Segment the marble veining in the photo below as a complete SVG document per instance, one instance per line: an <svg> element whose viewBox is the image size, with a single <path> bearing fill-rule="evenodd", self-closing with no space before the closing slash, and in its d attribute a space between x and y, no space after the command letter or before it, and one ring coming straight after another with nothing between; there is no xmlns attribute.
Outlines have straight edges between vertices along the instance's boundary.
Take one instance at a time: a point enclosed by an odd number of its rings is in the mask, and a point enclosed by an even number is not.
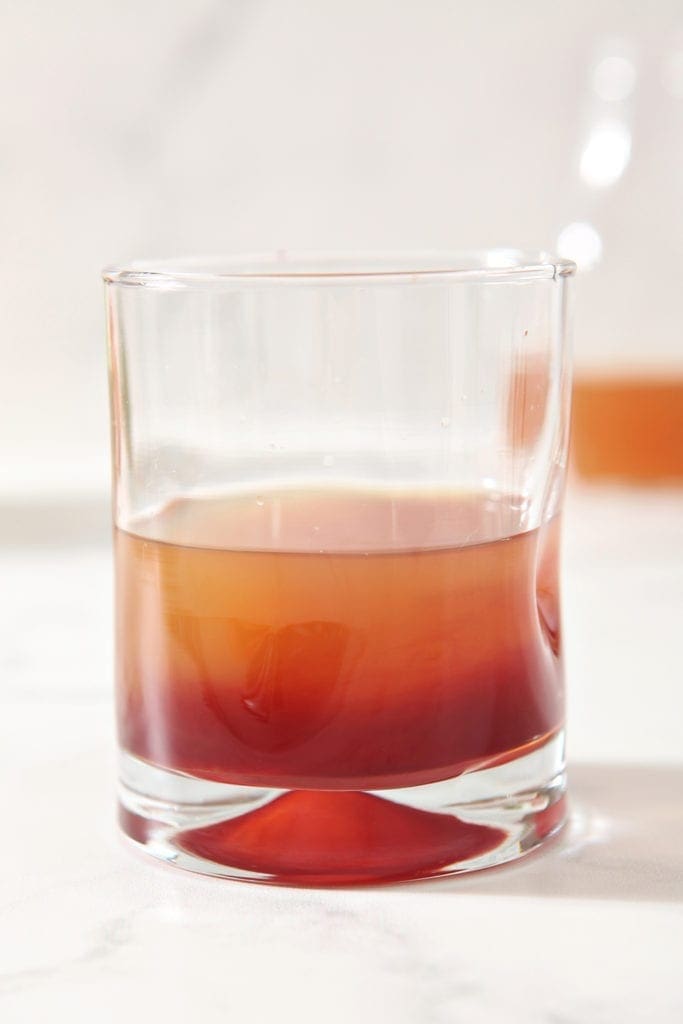
<svg viewBox="0 0 683 1024"><path fill-rule="evenodd" d="M223 883L162 867L128 848L116 833L112 813L111 757L101 739L110 708L94 705L83 715L77 749L56 756L51 764L25 765L22 787L6 787L4 810L14 824L3 843L0 885L0 1010L5 1020L39 1019L48 1006L81 1019L118 1020L132 1008L178 1023L191 1014L213 1024L229 1013L245 1019L360 1021L433 1022L470 1021L553 1022L679 1020L683 1010L676 936L683 934L683 885L679 857L683 845L682 768L575 765L572 772L574 819L564 835L542 853L516 865L474 876L381 889L310 891ZM37 729L46 744L72 710L60 706ZM0 728L3 740L14 728L7 713Z"/></svg>
<svg viewBox="0 0 683 1024"><path fill-rule="evenodd" d="M217 881L161 866L127 846L116 830L108 554L96 535L88 546L39 544L34 537L0 553L3 688L0 692L0 783L3 826L0 844L0 1018L3 1022L161 1020L166 1024L224 1024L225 1020L341 1024L460 1024L679 1024L683 1017L680 953L683 934L683 765L670 757L681 712L679 674L650 681L646 706L623 674L649 662L655 648L662 664L681 663L673 621L681 621L680 544L676 545L678 499L668 505L645 558L643 524L636 510L619 515L625 530L641 540L633 593L627 592L604 526L611 519L606 506L582 504L592 526L569 535L567 618L574 741L570 770L571 822L559 838L526 860L478 875L364 890L280 889ZM635 615L638 583L662 579L656 618L629 632L629 646L616 654L599 645L599 628L617 636ZM620 726L609 733L609 758L600 743L616 706ZM581 651L578 636L590 639L591 651Z"/></svg>

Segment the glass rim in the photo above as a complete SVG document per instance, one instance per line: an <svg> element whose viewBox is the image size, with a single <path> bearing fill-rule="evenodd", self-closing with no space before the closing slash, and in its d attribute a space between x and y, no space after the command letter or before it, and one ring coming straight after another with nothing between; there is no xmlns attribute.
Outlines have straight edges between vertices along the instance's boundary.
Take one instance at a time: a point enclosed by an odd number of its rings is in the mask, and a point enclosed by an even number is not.
<svg viewBox="0 0 683 1024"><path fill-rule="evenodd" d="M494 248L485 250L329 251L307 250L281 250L257 253L237 253L218 256L138 260L106 266L101 273L106 284L139 286L166 289L256 284L319 285L389 283L404 284L461 282L465 283L539 280L570 276L576 272L576 263L543 251L526 251L509 248Z"/></svg>

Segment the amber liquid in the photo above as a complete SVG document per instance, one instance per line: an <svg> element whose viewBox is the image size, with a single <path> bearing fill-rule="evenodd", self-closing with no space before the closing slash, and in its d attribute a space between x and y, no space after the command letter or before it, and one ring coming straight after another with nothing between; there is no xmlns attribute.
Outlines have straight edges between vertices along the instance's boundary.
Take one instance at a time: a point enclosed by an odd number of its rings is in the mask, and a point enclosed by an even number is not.
<svg viewBox="0 0 683 1024"><path fill-rule="evenodd" d="M571 451L575 468L584 477L647 484L662 482L682 483L683 479L683 380L680 376L660 377L651 376L635 377L579 377L574 384Z"/></svg>
<svg viewBox="0 0 683 1024"><path fill-rule="evenodd" d="M558 520L531 531L519 532L519 502L490 496L441 493L390 495L377 492L283 490L279 493L179 500L134 525L135 532L117 531L118 717L123 749L151 764L219 782L313 790L403 787L452 777L469 769L497 764L533 749L561 727L563 715L557 580Z"/></svg>

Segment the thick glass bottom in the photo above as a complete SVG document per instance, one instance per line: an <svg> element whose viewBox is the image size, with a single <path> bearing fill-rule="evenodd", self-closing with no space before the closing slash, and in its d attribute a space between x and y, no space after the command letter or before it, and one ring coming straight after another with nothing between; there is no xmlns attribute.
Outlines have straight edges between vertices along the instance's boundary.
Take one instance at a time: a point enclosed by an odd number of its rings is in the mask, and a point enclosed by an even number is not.
<svg viewBox="0 0 683 1024"><path fill-rule="evenodd" d="M529 853L561 828L566 814L563 732L558 733L532 752L495 766L426 785L368 791L274 789L215 783L155 767L125 753L121 757L120 822L125 835L152 855L184 869L215 876L273 884L320 886L386 883L473 871L505 863Z"/></svg>

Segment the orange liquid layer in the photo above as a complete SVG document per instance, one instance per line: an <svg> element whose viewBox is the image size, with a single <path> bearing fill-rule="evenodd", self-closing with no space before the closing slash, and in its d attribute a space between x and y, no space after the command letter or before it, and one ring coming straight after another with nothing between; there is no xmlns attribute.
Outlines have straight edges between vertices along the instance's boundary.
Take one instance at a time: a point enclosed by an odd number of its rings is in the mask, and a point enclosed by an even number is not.
<svg viewBox="0 0 683 1024"><path fill-rule="evenodd" d="M514 534L515 502L446 493L387 497L378 493L292 492L271 495L175 502L136 527L146 537L117 530L118 709L121 744L131 753L157 765L217 781L307 789L378 788L415 784L455 776L468 768L498 763L533 747L561 727L563 714L557 587L557 519L538 530Z"/></svg>
<svg viewBox="0 0 683 1024"><path fill-rule="evenodd" d="M630 482L683 481L683 378L605 378L578 378L573 391L572 456L577 472L588 478L612 478Z"/></svg>

